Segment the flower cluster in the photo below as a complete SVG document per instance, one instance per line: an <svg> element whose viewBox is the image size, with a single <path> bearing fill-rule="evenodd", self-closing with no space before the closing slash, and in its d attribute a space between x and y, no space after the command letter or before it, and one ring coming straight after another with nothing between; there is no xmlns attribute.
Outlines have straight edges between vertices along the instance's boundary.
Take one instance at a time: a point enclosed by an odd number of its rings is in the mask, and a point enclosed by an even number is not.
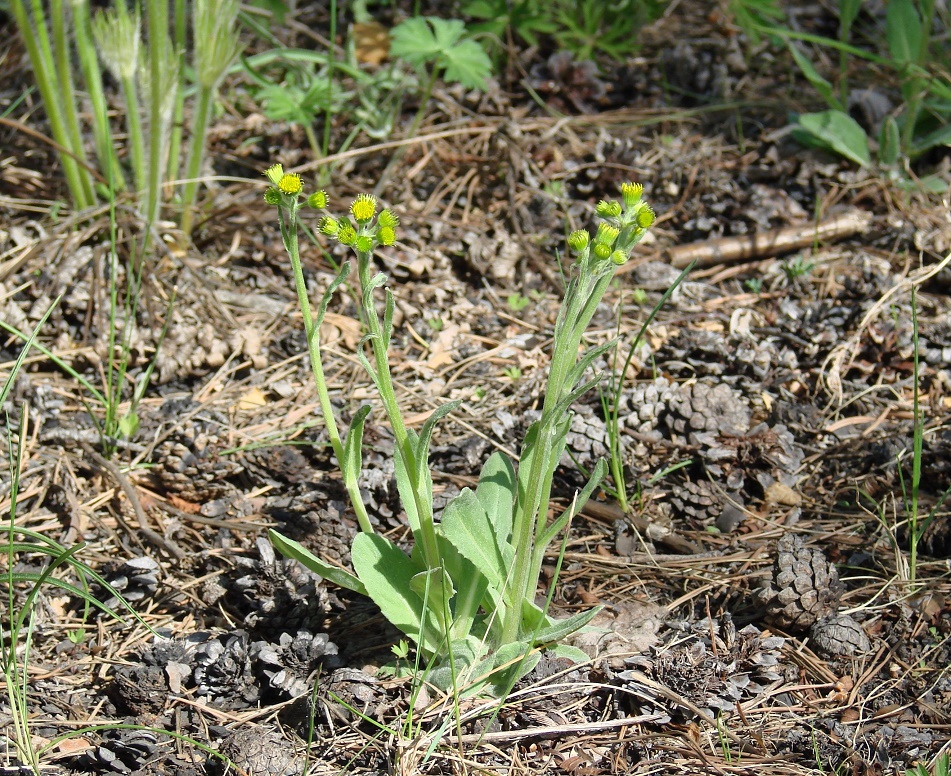
<svg viewBox="0 0 951 776"><path fill-rule="evenodd" d="M358 252L369 253L378 245L391 246L395 241L399 218L391 211L385 208L377 214L377 199L370 194L360 194L351 204L349 217L336 218L327 214L319 220L318 229L322 234L334 238L342 244L354 247ZM298 174L284 172L282 165L276 163L264 173L272 184L265 192L264 198L267 204L284 206L296 210L300 205L299 197L303 189L302 179ZM316 191L306 198L306 204L315 209L324 210L329 202L326 191Z"/></svg>
<svg viewBox="0 0 951 776"><path fill-rule="evenodd" d="M620 188L622 198L620 202L613 200L599 202L595 211L603 220L599 225L593 239L587 230L577 230L568 236L568 246L578 254L578 263L611 261L616 265L624 264L630 257L632 249L644 236L656 217L652 208L642 201L643 185L634 183L623 183Z"/></svg>

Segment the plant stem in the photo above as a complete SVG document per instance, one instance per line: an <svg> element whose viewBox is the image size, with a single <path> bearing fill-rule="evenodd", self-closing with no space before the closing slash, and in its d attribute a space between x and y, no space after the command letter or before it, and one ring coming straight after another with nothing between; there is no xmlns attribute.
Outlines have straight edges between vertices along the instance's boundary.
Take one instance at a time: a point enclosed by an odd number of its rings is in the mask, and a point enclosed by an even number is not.
<svg viewBox="0 0 951 776"><path fill-rule="evenodd" d="M371 296L364 300L364 313L375 363L377 384L394 437L396 451L401 458L412 485L413 496L420 525L420 540L427 568L431 570L442 568L435 531L431 500L420 493L421 483L421 467L428 463L417 459L397 402L391 376L387 349L388 343ZM358 272L362 295L365 290L371 288L370 264L373 252L358 252ZM439 618L444 620L440 611Z"/></svg>
<svg viewBox="0 0 951 776"><path fill-rule="evenodd" d="M194 208L203 158L204 142L214 97L214 90L198 85L197 98L192 121L191 141L188 160L186 167L186 182L183 189L182 200L183 213L181 225L182 230L186 236L190 234L193 224L195 212Z"/></svg>
<svg viewBox="0 0 951 776"><path fill-rule="evenodd" d="M119 164L111 134L107 106L102 83L102 75L92 39L88 0L79 0L73 3L74 17L74 34L82 72L92 106L93 130L97 154L102 171L113 189L121 190L125 189L125 181Z"/></svg>
<svg viewBox="0 0 951 776"><path fill-rule="evenodd" d="M40 94L50 123L51 133L58 144L72 153L76 153L67 130L60 90L55 85L54 68L47 27L40 3L34 1L32 20L23 0L11 0L10 5L16 23L27 50ZM83 209L92 205L94 198L88 174L79 161L84 157L60 153L60 159L75 208Z"/></svg>
<svg viewBox="0 0 951 776"><path fill-rule="evenodd" d="M158 216L161 198L162 176L162 158L164 127L164 96L163 91L167 52L168 9L166 0L151 0L146 4L148 13L149 112L149 156L145 219L148 226L147 235Z"/></svg>
<svg viewBox="0 0 951 776"><path fill-rule="evenodd" d="M184 71L187 25L186 4L185 0L174 0L174 46L178 63L177 74L182 81L176 91L169 142L166 177L170 180L176 180L180 173L179 160L184 120Z"/></svg>
<svg viewBox="0 0 951 776"><path fill-rule="evenodd" d="M342 471L345 464L344 449L337 426L323 371L318 331L311 311L309 298L300 260L299 253L297 214L297 205L287 208L279 207L278 212L282 237L290 259L299 303L301 308L313 375L323 418L334 453ZM358 520L361 530L370 533L374 532L358 485L353 477L345 477L345 483Z"/></svg>

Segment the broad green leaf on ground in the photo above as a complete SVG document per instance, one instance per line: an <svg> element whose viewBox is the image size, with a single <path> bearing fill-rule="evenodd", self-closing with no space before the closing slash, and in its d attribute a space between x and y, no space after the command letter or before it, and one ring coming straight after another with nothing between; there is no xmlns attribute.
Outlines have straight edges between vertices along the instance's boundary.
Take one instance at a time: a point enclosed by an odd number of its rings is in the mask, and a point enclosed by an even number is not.
<svg viewBox="0 0 951 776"><path fill-rule="evenodd" d="M842 111L829 110L821 112L800 115L798 119L798 129L802 131L796 137L839 154L864 167L871 163L867 136L861 126L850 116Z"/></svg>
<svg viewBox="0 0 951 776"><path fill-rule="evenodd" d="M359 532L354 538L351 551L353 565L370 598L379 606L384 618L416 642L424 652L431 654L435 652L440 638L427 617L424 634L424 612L423 601L411 586L412 579L422 570L395 544L378 534Z"/></svg>

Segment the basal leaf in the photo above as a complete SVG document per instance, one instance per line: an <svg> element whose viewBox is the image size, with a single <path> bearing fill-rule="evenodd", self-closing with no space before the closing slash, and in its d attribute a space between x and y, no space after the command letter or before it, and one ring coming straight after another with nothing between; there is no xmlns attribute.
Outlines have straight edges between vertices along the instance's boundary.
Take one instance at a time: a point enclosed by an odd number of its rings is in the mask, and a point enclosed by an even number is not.
<svg viewBox="0 0 951 776"><path fill-rule="evenodd" d="M428 620L423 634L424 609L422 598L411 588L411 581L422 569L396 545L381 535L361 532L355 536L351 549L352 562L359 578L365 587L368 596L377 604L388 621L416 642L423 651L430 655L436 651L439 640L436 627Z"/></svg>
<svg viewBox="0 0 951 776"><path fill-rule="evenodd" d="M849 114L836 110L828 110L823 112L799 115L798 127L807 134L805 139L835 152L862 166L868 166L871 162L867 136L861 126Z"/></svg>
<svg viewBox="0 0 951 776"><path fill-rule="evenodd" d="M516 476L514 467L510 459L502 453L496 452L487 459L480 473L476 495L490 522L499 543L503 544L507 543L511 534L514 501L516 493Z"/></svg>
<svg viewBox="0 0 951 776"><path fill-rule="evenodd" d="M269 530L269 538L274 547L285 557L296 560L310 570L336 585L364 595L368 595L366 587L357 577L342 568L326 563L297 542L284 536L277 531Z"/></svg>
<svg viewBox="0 0 951 776"><path fill-rule="evenodd" d="M586 611L581 612L565 619L551 621L550 625L525 633L523 637L533 639L534 644L539 645L560 642L567 636L583 627L603 608L599 606Z"/></svg>
<svg viewBox="0 0 951 776"><path fill-rule="evenodd" d="M354 481L358 478L362 468L362 444L364 423L372 407L368 405L362 405L352 419L344 445L344 460L340 462L342 472L345 480Z"/></svg>
<svg viewBox="0 0 951 776"><path fill-rule="evenodd" d="M498 590L503 585L507 572L505 561L492 524L475 493L466 488L446 506L440 525L440 531L464 557L471 561L493 586Z"/></svg>

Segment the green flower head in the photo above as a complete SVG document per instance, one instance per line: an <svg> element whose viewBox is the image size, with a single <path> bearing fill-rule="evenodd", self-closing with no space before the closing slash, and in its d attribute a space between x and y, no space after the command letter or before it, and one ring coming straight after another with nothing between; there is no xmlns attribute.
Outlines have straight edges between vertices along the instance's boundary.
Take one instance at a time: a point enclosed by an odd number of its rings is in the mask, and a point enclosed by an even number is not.
<svg viewBox="0 0 951 776"><path fill-rule="evenodd" d="M598 203L596 210L599 216L606 218L615 218L621 215L622 209L621 204L616 201L607 201L603 200Z"/></svg>
<svg viewBox="0 0 951 776"><path fill-rule="evenodd" d="M277 186L284 174L283 166L280 164L275 164L267 169L264 174L274 186Z"/></svg>
<svg viewBox="0 0 951 776"><path fill-rule="evenodd" d="M377 238L382 245L387 246L392 246L396 238L396 233L394 228L390 226L381 226L378 231Z"/></svg>
<svg viewBox="0 0 951 776"><path fill-rule="evenodd" d="M280 205L282 200L281 192L276 187L268 187L264 194L264 198L266 203L273 206Z"/></svg>
<svg viewBox="0 0 951 776"><path fill-rule="evenodd" d="M647 229L653 224L656 219L655 211L651 207L644 205L637 213L635 219L638 226L643 229Z"/></svg>
<svg viewBox="0 0 951 776"><path fill-rule="evenodd" d="M337 236L340 230L340 223L335 219L329 216L321 219L318 224L318 229L322 234L333 237Z"/></svg>
<svg viewBox="0 0 951 776"><path fill-rule="evenodd" d="M567 242L570 248L576 252L581 252L587 247L590 241L590 234L585 230L575 230L567 237Z"/></svg>
<svg viewBox="0 0 951 776"><path fill-rule="evenodd" d="M303 190L301 175L292 173L282 175L277 184L277 187L281 193L288 195L297 195Z"/></svg>
<svg viewBox="0 0 951 776"><path fill-rule="evenodd" d="M620 185L620 189L624 203L627 208L631 208L639 202L643 193L643 185L638 183L627 182Z"/></svg>
<svg viewBox="0 0 951 776"><path fill-rule="evenodd" d="M605 243L599 242L594 244L593 252L596 258L600 260L608 259L612 253L611 247Z"/></svg>
<svg viewBox="0 0 951 776"><path fill-rule="evenodd" d="M341 224L338 232L336 236L340 243L349 246L354 245L357 239L357 235L355 229L349 224Z"/></svg>
<svg viewBox="0 0 951 776"><path fill-rule="evenodd" d="M611 253L610 258L613 263L618 266L622 265L626 263L629 257L627 253L620 250L616 250Z"/></svg>
<svg viewBox="0 0 951 776"><path fill-rule="evenodd" d="M610 248L617 239L620 233L619 229L607 223L602 222L598 227L598 228L595 238L596 243L606 244Z"/></svg>
<svg viewBox="0 0 951 776"><path fill-rule="evenodd" d="M372 195L366 194L360 194L353 202L350 209L355 219L359 223L365 223L370 221L375 214L377 205L376 199Z"/></svg>
<svg viewBox="0 0 951 776"><path fill-rule="evenodd" d="M317 209L322 209L326 207L328 202L328 196L326 191L320 190L312 193L307 200L307 204L311 207Z"/></svg>
<svg viewBox="0 0 951 776"><path fill-rule="evenodd" d="M374 238L368 235L360 235L357 236L354 244L357 251L361 253L368 253L373 250L374 244Z"/></svg>
<svg viewBox="0 0 951 776"><path fill-rule="evenodd" d="M399 219L390 209L385 209L380 212L378 219L378 226L383 227L394 228L399 225Z"/></svg>

